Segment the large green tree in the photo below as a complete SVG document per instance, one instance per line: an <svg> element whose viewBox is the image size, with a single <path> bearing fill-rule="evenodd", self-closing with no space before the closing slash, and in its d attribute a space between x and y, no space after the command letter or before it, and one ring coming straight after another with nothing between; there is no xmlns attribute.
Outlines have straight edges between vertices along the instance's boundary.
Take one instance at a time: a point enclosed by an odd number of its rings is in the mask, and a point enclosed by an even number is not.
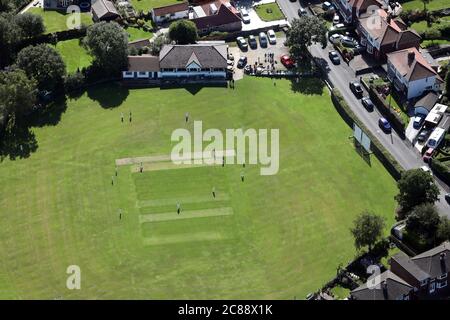
<svg viewBox="0 0 450 320"><path fill-rule="evenodd" d="M382 217L368 211L363 211L354 221L354 225L350 230L354 238L355 247L358 249L367 246L370 252L375 243L382 237L385 224L384 220Z"/></svg>
<svg viewBox="0 0 450 320"><path fill-rule="evenodd" d="M15 69L17 70L0 72L0 110L3 110L3 115L21 115L26 114L32 110L32 108L36 102L36 81L28 78L23 70Z"/></svg>
<svg viewBox="0 0 450 320"><path fill-rule="evenodd" d="M107 75L114 75L125 69L127 65L128 45L128 35L121 26L114 22L106 23L108 22L100 22L89 27L84 42L94 59L94 63L104 71Z"/></svg>
<svg viewBox="0 0 450 320"><path fill-rule="evenodd" d="M22 39L22 35L20 30L14 22L14 15L7 13L0 13L0 69L10 64L14 57L17 45Z"/></svg>
<svg viewBox="0 0 450 320"><path fill-rule="evenodd" d="M435 183L433 178L429 173L424 171L421 169L414 169L403 172L401 179L398 180L397 184L399 192L395 197L401 208L402 212L406 213L416 206L425 203L433 203L438 200L439 190Z"/></svg>
<svg viewBox="0 0 450 320"><path fill-rule="evenodd" d="M63 79L66 74L66 66L59 52L54 48L46 44L41 44L36 46L29 46L21 50L18 55L16 63L19 68L25 71L28 77L33 78L37 81L39 89L52 91L63 83Z"/></svg>
<svg viewBox="0 0 450 320"><path fill-rule="evenodd" d="M439 224L437 232L437 236L440 241L446 241L450 240L450 220L446 217L442 217L441 220L440 224Z"/></svg>
<svg viewBox="0 0 450 320"><path fill-rule="evenodd" d="M434 205L429 203L425 203L417 206L412 210L408 217L406 221L406 229L408 233L412 233L426 240L428 244L433 244L435 238L437 233L438 228L441 222L440 217Z"/></svg>
<svg viewBox="0 0 450 320"><path fill-rule="evenodd" d="M294 19L291 25L291 27L287 35L286 45L289 47L290 53L296 60L300 60L307 53L308 47L315 43L320 43L324 48L327 44L327 40L326 35L328 30L322 20L315 16L303 16L298 19Z"/></svg>
<svg viewBox="0 0 450 320"><path fill-rule="evenodd" d="M32 38L40 35L45 32L45 27L44 22L42 16L25 12L26 13L16 15L14 21L17 26L21 31L22 38Z"/></svg>
<svg viewBox="0 0 450 320"><path fill-rule="evenodd" d="M195 24L191 21L183 19L172 23L169 28L169 38L174 41L178 44L191 44L197 42L198 34L197 29Z"/></svg>

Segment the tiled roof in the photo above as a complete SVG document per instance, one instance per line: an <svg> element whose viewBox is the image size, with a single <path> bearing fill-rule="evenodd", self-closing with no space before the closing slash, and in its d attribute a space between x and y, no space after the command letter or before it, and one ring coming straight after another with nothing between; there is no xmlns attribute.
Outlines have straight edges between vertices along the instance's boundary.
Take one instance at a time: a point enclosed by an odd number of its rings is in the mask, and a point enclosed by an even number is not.
<svg viewBox="0 0 450 320"><path fill-rule="evenodd" d="M441 275L450 272L450 242L448 241L432 249L421 254L417 255L411 259L414 263L427 273L433 278ZM443 255L443 259L441 261L441 254Z"/></svg>
<svg viewBox="0 0 450 320"><path fill-rule="evenodd" d="M161 68L186 68L188 64L194 61L202 68L227 68L227 44L196 44L194 45L165 45L161 51L159 59Z"/></svg>
<svg viewBox="0 0 450 320"><path fill-rule="evenodd" d="M216 14L211 15L203 17L191 19L196 25L199 30L208 29L216 26L220 26L241 21L241 18L230 9L223 4L221 4Z"/></svg>
<svg viewBox="0 0 450 320"><path fill-rule="evenodd" d="M128 71L153 72L158 72L159 70L159 57L150 55L143 55L139 56L128 56Z"/></svg>
<svg viewBox="0 0 450 320"><path fill-rule="evenodd" d="M183 3L179 3L171 5L159 7L157 8L153 8L153 12L155 16L163 16L169 14L185 11L187 11L189 8L188 2L181 2Z"/></svg>
<svg viewBox="0 0 450 320"><path fill-rule="evenodd" d="M435 76L440 79L440 78L430 65L417 49L415 47L406 49L387 54L388 60L401 75L407 79L405 80L412 81L425 78L432 76ZM410 54L413 54L413 59L410 59Z"/></svg>
<svg viewBox="0 0 450 320"><path fill-rule="evenodd" d="M375 287L368 287L367 283L355 289L351 293L352 297L357 300L395 300L399 298L402 298L410 293L413 289L413 287L392 272L388 270L379 275L380 283Z"/></svg>

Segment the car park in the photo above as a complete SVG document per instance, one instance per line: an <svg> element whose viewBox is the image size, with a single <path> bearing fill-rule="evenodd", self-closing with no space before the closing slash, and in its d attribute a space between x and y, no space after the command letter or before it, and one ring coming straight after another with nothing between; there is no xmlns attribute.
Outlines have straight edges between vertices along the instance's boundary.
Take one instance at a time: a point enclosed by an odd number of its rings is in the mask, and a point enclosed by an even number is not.
<svg viewBox="0 0 450 320"><path fill-rule="evenodd" d="M413 128L417 129L421 129L419 128L421 127L423 122L424 122L424 117L419 116L415 116L417 117L414 117L413 124Z"/></svg>
<svg viewBox="0 0 450 320"><path fill-rule="evenodd" d="M282 55L280 59L281 63L288 69L294 67L295 63L295 61L287 55Z"/></svg>
<svg viewBox="0 0 450 320"><path fill-rule="evenodd" d="M298 16L303 16L307 15L307 13L306 9L302 8L298 9Z"/></svg>
<svg viewBox="0 0 450 320"><path fill-rule="evenodd" d="M434 154L435 149L433 148L428 148L426 152L425 153L422 158L424 162L429 163L430 160Z"/></svg>
<svg viewBox="0 0 450 320"><path fill-rule="evenodd" d="M383 117L381 117L378 122L379 127L386 133L390 133L392 129L390 124L388 120L387 120Z"/></svg>
<svg viewBox="0 0 450 320"><path fill-rule="evenodd" d="M333 50L329 52L329 57L331 61L335 64L339 64L340 62L340 57L337 51L336 51Z"/></svg>
<svg viewBox="0 0 450 320"><path fill-rule="evenodd" d="M367 110L371 112L372 111L374 110L374 105L371 99L369 98L371 97L366 96L361 99L362 104Z"/></svg>
<svg viewBox="0 0 450 320"><path fill-rule="evenodd" d="M276 44L277 40L276 39L276 35L274 31L274 30L271 29L267 31L267 34L269 43L273 45Z"/></svg>
<svg viewBox="0 0 450 320"><path fill-rule="evenodd" d="M263 47L267 47L268 45L268 40L267 36L264 32L260 32L259 34L259 38L260 46Z"/></svg>
<svg viewBox="0 0 450 320"><path fill-rule="evenodd" d="M357 81L353 81L351 82L350 82L349 86L351 90L355 95L356 97L361 98L363 94L363 90L361 84Z"/></svg>
<svg viewBox="0 0 450 320"><path fill-rule="evenodd" d="M246 50L248 49L248 45L246 39L243 37L241 36L236 38L236 41L238 45L241 49L242 50Z"/></svg>
<svg viewBox="0 0 450 320"><path fill-rule="evenodd" d="M250 35L248 38L248 43L250 47L250 48L255 49L257 48L257 41L255 37L256 36Z"/></svg>
<svg viewBox="0 0 450 320"><path fill-rule="evenodd" d="M329 38L330 42L334 44L335 44L341 41L341 40L343 36L340 34L334 33L336 34L331 35Z"/></svg>
<svg viewBox="0 0 450 320"><path fill-rule="evenodd" d="M241 56L238 61L237 66L239 68L244 68L246 66L247 62L247 57L245 56Z"/></svg>
<svg viewBox="0 0 450 320"><path fill-rule="evenodd" d="M250 17L248 11L244 8L243 8L240 10L243 23L247 24L250 23Z"/></svg>

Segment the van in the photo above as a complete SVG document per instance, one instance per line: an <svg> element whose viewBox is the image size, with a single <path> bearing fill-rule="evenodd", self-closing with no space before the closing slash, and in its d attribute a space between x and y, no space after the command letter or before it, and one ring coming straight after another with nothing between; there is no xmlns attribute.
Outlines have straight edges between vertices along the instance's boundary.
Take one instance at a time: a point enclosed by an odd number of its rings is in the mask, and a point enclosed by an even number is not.
<svg viewBox="0 0 450 320"><path fill-rule="evenodd" d="M435 128L428 139L426 144L427 146L427 147L436 149L445 136L445 130L442 128L438 128L440 127L436 128Z"/></svg>

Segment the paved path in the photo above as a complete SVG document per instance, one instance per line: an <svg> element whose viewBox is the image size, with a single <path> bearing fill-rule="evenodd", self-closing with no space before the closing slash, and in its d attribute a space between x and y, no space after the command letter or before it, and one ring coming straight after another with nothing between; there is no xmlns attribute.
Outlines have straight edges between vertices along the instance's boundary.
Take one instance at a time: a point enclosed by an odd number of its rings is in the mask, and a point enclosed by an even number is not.
<svg viewBox="0 0 450 320"><path fill-rule="evenodd" d="M28 5L19 12L21 14L26 12L31 8L39 8L43 6L43 0L32 0ZM36 1L39 1L39 5L38 3L35 7L34 4Z"/></svg>

